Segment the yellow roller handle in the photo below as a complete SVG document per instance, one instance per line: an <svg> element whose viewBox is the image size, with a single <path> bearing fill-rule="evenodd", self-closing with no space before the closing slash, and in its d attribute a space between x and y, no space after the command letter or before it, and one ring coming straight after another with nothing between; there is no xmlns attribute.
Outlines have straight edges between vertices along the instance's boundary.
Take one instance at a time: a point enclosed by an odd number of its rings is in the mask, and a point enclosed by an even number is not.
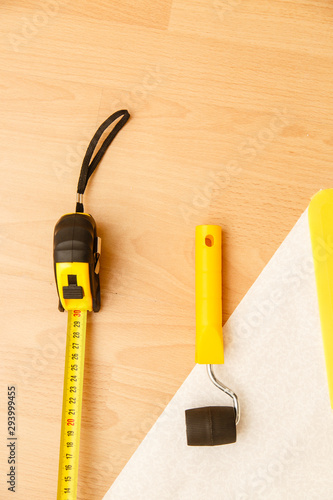
<svg viewBox="0 0 333 500"><path fill-rule="evenodd" d="M195 244L196 319L196 343L195 362L201 364L220 364L224 363L223 339L222 330L222 247L222 234L221 227L214 225L201 225L196 227Z"/></svg>

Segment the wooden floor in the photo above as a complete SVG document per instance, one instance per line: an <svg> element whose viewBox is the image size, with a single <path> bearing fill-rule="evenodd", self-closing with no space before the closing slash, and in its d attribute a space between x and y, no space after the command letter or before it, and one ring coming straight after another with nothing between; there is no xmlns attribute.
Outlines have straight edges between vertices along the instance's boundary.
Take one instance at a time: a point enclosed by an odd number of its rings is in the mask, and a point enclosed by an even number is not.
<svg viewBox="0 0 333 500"><path fill-rule="evenodd" d="M0 229L1 273L0 402L2 438L0 448L1 498L13 498L7 490L7 385L16 385L18 453L16 500L56 498L66 323L66 315L58 312L52 260L52 234L58 217L74 209L76 185L84 150L98 125L116 109L129 108L131 119L108 151L89 187L85 207L96 219L103 242L101 270L103 310L90 316L87 341L83 425L81 445L79 500L100 500L194 365L194 227L203 223L221 224L223 231L223 310L225 322L308 204L310 198L318 189L333 186L333 82L333 8L331 0L192 0L118 0L112 1L16 0L1 3L0 80L1 112L0 151L1 179L0 186L1 220Z"/></svg>

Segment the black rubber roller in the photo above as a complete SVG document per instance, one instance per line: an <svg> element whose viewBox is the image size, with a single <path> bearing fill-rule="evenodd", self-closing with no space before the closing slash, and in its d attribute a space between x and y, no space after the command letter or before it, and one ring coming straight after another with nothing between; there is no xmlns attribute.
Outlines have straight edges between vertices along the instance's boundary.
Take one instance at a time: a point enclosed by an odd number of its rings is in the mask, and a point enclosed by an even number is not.
<svg viewBox="0 0 333 500"><path fill-rule="evenodd" d="M185 411L187 438L187 444L190 446L210 446L228 444L236 442L236 416L234 408L230 406L213 406L211 407L203 407L190 409Z"/></svg>

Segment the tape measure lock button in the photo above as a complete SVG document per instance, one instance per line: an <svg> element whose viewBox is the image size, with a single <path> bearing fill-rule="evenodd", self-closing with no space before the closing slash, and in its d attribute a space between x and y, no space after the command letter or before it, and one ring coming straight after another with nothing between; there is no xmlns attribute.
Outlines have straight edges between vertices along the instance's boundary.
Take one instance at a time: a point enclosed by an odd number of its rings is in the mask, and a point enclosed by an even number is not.
<svg viewBox="0 0 333 500"><path fill-rule="evenodd" d="M68 274L68 285L62 287L63 293L63 297L66 299L82 299L84 295L82 286L78 286L77 283L77 275Z"/></svg>

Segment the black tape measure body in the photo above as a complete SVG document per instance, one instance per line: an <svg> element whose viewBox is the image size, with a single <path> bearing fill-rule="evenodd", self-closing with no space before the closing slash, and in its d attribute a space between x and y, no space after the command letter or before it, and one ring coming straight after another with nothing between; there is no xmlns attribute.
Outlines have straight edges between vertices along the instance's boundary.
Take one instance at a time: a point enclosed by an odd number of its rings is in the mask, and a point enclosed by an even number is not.
<svg viewBox="0 0 333 500"><path fill-rule="evenodd" d="M87 310L92 310L97 313L100 308L100 285L99 274L100 240L97 236L96 228L96 224L92 216L84 213L73 213L64 215L60 218L55 227L54 234L54 269L56 280L59 299L59 311L79 309L84 308L82 300L85 298L88 305ZM87 264L84 266L79 264Z"/></svg>

